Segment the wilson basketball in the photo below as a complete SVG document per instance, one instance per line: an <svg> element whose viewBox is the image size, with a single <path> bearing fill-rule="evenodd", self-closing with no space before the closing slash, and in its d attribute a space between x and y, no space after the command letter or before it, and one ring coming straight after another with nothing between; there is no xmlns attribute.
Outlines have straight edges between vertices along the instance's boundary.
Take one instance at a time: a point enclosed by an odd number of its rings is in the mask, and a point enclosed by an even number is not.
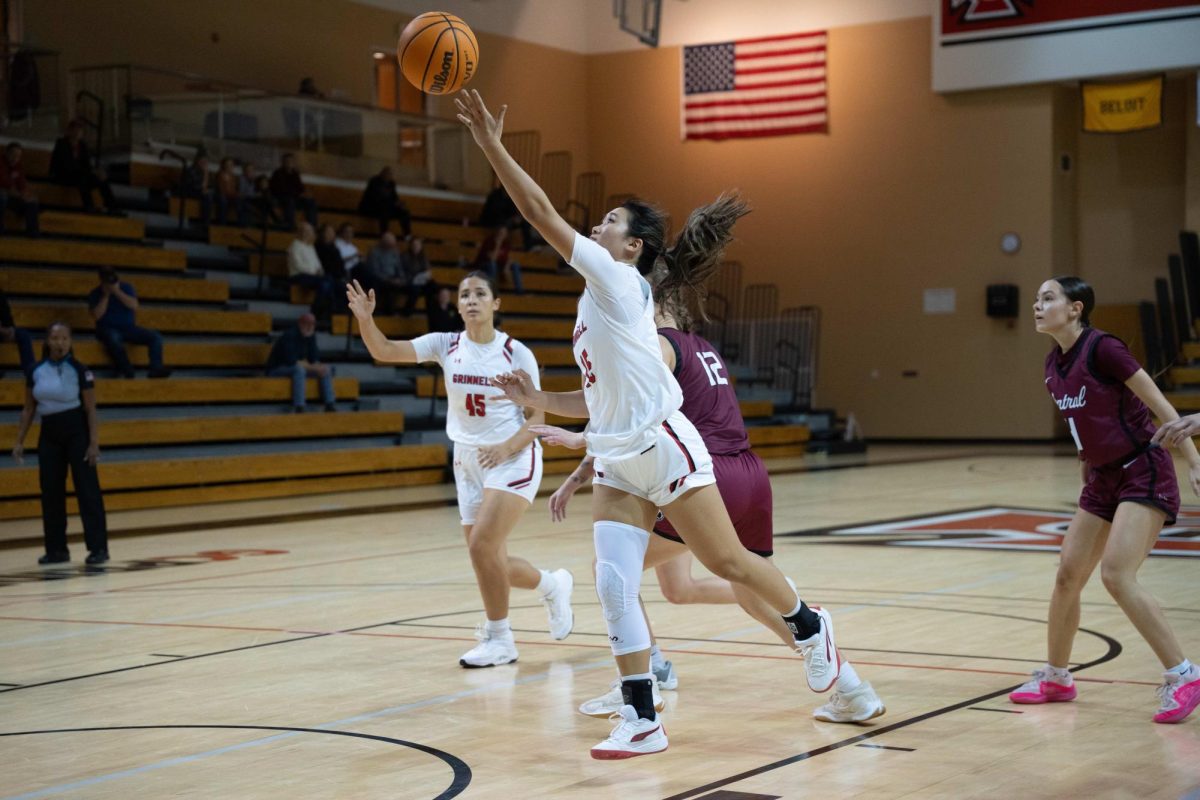
<svg viewBox="0 0 1200 800"><path fill-rule="evenodd" d="M428 12L415 17L403 30L398 43L397 52L401 72L410 83L428 94L443 95L455 93L472 78L478 63L478 45L475 35L462 19L452 14L441 12Z"/></svg>

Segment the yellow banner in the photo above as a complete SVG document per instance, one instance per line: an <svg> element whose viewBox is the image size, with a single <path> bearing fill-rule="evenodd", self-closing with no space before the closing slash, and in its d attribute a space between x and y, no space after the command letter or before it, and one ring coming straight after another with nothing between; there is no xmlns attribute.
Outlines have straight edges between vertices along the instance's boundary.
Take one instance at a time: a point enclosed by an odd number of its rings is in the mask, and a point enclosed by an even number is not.
<svg viewBox="0 0 1200 800"><path fill-rule="evenodd" d="M1141 130L1160 126L1162 119L1162 76L1131 82L1115 83L1084 83L1083 88L1084 130L1088 132L1115 133Z"/></svg>

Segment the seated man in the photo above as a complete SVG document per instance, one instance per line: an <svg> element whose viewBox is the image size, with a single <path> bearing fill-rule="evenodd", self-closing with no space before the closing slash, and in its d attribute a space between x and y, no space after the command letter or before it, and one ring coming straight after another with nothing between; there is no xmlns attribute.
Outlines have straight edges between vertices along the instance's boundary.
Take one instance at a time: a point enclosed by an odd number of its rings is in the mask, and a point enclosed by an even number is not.
<svg viewBox="0 0 1200 800"><path fill-rule="evenodd" d="M297 236L290 244L287 253L289 283L314 291L315 295L311 308L312 312L319 318L328 319L332 306L334 287L333 279L326 275L315 247L316 236L313 226L306 222L301 222L298 227Z"/></svg>
<svg viewBox="0 0 1200 800"><path fill-rule="evenodd" d="M89 212L93 210L92 190L99 189L106 209L110 213L117 212L113 193L104 171L93 165L89 148L83 140L83 124L78 120L71 120L67 126L65 134L56 141L52 154L49 175L52 182L61 185L75 187L80 191L84 211Z"/></svg>
<svg viewBox="0 0 1200 800"><path fill-rule="evenodd" d="M8 208L24 215L26 234L35 237L39 235L39 202L29 188L22 164L23 148L18 142L11 142L5 148L3 160L0 164L0 234L4 233L6 212Z"/></svg>
<svg viewBox="0 0 1200 800"><path fill-rule="evenodd" d="M295 228L295 213L298 206L301 208L308 222L315 227L317 223L317 210L315 200L307 191L296 165L295 155L286 152L282 157L280 167L275 170L270 179L269 188L272 199L278 204L283 217L283 224L290 230Z"/></svg>
<svg viewBox="0 0 1200 800"><path fill-rule="evenodd" d="M36 364L33 351L32 337L27 331L16 326L5 292L0 289L0 342L9 343L15 343L17 347L20 366L23 373L27 376Z"/></svg>
<svg viewBox="0 0 1200 800"><path fill-rule="evenodd" d="M312 376L319 378L321 399L327 412L336 411L332 366L321 363L315 334L316 320L312 313L304 313L297 321L296 325L282 334L272 347L266 366L266 375L276 377L290 377L292 381L292 408L295 413L301 413L305 410L307 377Z"/></svg>
<svg viewBox="0 0 1200 800"><path fill-rule="evenodd" d="M407 290L408 282L401 264L401 259L394 234L385 232L369 253L360 276L360 283L367 289L373 289L378 297L380 310L385 313L395 312L397 298Z"/></svg>
<svg viewBox="0 0 1200 800"><path fill-rule="evenodd" d="M139 304L136 293L131 285L122 281L112 267L102 267L98 270L100 285L92 290L87 299L89 309L96 322L96 336L105 346L117 372L126 378L134 378L134 371L126 351L126 343L147 345L149 352L149 378L165 378L171 374L170 370L164 368L162 358L163 343L162 336L156 331L139 327L136 323L136 314Z"/></svg>
<svg viewBox="0 0 1200 800"><path fill-rule="evenodd" d="M380 234L388 232L391 220L398 220L405 238L411 234L411 215L405 204L398 197L391 167L387 165L368 181L358 207L358 214L378 220Z"/></svg>

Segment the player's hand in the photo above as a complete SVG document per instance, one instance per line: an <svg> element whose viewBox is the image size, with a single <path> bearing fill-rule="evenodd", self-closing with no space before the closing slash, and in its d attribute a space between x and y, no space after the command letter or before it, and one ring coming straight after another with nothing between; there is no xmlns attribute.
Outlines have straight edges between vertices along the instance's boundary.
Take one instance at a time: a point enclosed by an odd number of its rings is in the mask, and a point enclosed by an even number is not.
<svg viewBox="0 0 1200 800"><path fill-rule="evenodd" d="M543 424L530 426L529 431L539 437L545 444L554 445L561 445L573 450L582 449L587 445L583 434L569 431L562 428Z"/></svg>
<svg viewBox="0 0 1200 800"><path fill-rule="evenodd" d="M376 300L374 290L364 291L357 280L347 284L347 299L350 310L361 323L371 319L376 306Z"/></svg>
<svg viewBox="0 0 1200 800"><path fill-rule="evenodd" d="M90 443L85 453L85 461L91 466L95 467L100 455L100 449L98 443Z"/></svg>
<svg viewBox="0 0 1200 800"><path fill-rule="evenodd" d="M482 148L500 145L507 105L501 106L498 117L494 117L488 110L477 90L463 90L456 96L454 101L458 111L457 117L471 132L476 143Z"/></svg>
<svg viewBox="0 0 1200 800"><path fill-rule="evenodd" d="M1181 417L1173 421L1166 423L1156 431L1151 442L1171 447L1178 447L1187 439L1200 433L1200 413Z"/></svg>
<svg viewBox="0 0 1200 800"><path fill-rule="evenodd" d="M491 385L502 390L504 398L516 404L524 406L530 405L535 395L535 391L530 375L522 369L517 369L510 373L500 373L490 380ZM500 396L492 396L492 399L500 399Z"/></svg>
<svg viewBox="0 0 1200 800"><path fill-rule="evenodd" d="M24 461L23 458L24 448L22 444L18 444L13 447L12 452L13 457L18 465L23 465Z"/></svg>
<svg viewBox="0 0 1200 800"><path fill-rule="evenodd" d="M565 520L567 507L571 498L581 485L573 474L553 493L549 499L548 505L552 521L557 522Z"/></svg>
<svg viewBox="0 0 1200 800"><path fill-rule="evenodd" d="M505 445L479 447L477 456L480 464L485 468L489 468L497 466L509 460L513 455Z"/></svg>

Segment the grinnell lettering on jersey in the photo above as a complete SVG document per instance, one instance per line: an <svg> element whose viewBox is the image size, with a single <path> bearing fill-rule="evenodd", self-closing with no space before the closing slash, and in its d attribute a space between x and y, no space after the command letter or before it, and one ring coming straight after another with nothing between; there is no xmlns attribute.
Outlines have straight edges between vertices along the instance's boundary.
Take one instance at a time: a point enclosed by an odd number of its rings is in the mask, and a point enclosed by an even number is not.
<svg viewBox="0 0 1200 800"><path fill-rule="evenodd" d="M1062 398L1054 398L1056 404L1060 410L1077 409L1085 407L1086 403L1085 395L1087 386L1082 386L1077 396L1064 395Z"/></svg>
<svg viewBox="0 0 1200 800"><path fill-rule="evenodd" d="M489 379L483 376L454 374L452 376L452 383L457 384L464 384L484 386L490 386Z"/></svg>
<svg viewBox="0 0 1200 800"><path fill-rule="evenodd" d="M573 347L578 341L582 334L587 331L587 327L581 322L575 329L573 333L572 340Z"/></svg>

